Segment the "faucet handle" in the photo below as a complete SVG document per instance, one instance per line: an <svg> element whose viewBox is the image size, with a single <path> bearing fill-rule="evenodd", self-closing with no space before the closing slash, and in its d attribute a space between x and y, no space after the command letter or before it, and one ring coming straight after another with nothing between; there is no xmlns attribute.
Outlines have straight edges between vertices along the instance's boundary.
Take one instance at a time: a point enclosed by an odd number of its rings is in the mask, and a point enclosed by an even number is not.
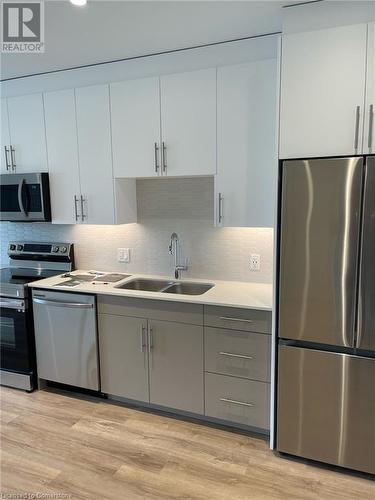
<svg viewBox="0 0 375 500"><path fill-rule="evenodd" d="M168 251L171 256L173 253L173 247L171 242L168 247Z"/></svg>

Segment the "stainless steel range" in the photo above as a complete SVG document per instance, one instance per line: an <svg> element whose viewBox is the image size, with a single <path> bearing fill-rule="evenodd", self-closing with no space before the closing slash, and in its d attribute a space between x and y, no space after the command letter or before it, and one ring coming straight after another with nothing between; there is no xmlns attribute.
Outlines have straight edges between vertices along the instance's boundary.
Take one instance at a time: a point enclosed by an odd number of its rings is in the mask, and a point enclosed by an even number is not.
<svg viewBox="0 0 375 500"><path fill-rule="evenodd" d="M8 243L9 267L0 270L0 349L1 353L0 376L0 384L30 391L35 388L36 378L35 345L31 302L29 296L28 283L74 270L74 252L73 245L69 243L46 243L17 241Z"/></svg>

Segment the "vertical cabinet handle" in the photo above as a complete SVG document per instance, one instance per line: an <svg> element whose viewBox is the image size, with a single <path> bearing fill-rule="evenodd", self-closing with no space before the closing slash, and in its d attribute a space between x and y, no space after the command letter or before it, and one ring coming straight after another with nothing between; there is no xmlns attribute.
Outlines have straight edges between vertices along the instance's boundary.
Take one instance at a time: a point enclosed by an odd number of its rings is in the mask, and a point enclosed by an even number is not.
<svg viewBox="0 0 375 500"><path fill-rule="evenodd" d="M74 195L74 199L75 215L75 219L77 222L80 217L80 215L78 213L77 205L79 201L79 200L78 196Z"/></svg>
<svg viewBox="0 0 375 500"><path fill-rule="evenodd" d="M373 127L374 113L374 106L372 103L369 108L369 119L368 138L368 146L369 152L371 152L372 146Z"/></svg>
<svg viewBox="0 0 375 500"><path fill-rule="evenodd" d="M357 106L356 109L355 128L354 147L355 153L359 152L358 151L359 141L359 134L360 116L360 106Z"/></svg>
<svg viewBox="0 0 375 500"><path fill-rule="evenodd" d="M163 140L162 145L162 163L163 173L166 173L167 168L166 151L167 148L165 143Z"/></svg>
<svg viewBox="0 0 375 500"><path fill-rule="evenodd" d="M219 224L222 223L223 219L222 207L223 201L223 197L222 193L219 193L218 196L218 220Z"/></svg>
<svg viewBox="0 0 375 500"><path fill-rule="evenodd" d="M146 344L144 336L145 331L145 327L144 324L141 324L140 331L141 348L141 352L145 352Z"/></svg>
<svg viewBox="0 0 375 500"><path fill-rule="evenodd" d="M80 198L81 210L81 218L83 222L86 217L87 219L87 217L84 212L84 203L86 200L81 194Z"/></svg>
<svg viewBox="0 0 375 500"><path fill-rule="evenodd" d="M159 170L158 157L159 148L157 142L155 142L154 145L154 161L155 171L157 174Z"/></svg>
<svg viewBox="0 0 375 500"><path fill-rule="evenodd" d="M6 165L6 169L8 172L11 168L11 164L10 166L8 154L10 150L8 150L10 149L6 147L8 146L4 146L5 159Z"/></svg>
<svg viewBox="0 0 375 500"><path fill-rule="evenodd" d="M10 147L10 153L11 165L12 171L15 171L16 169L15 153L15 149L11 144Z"/></svg>

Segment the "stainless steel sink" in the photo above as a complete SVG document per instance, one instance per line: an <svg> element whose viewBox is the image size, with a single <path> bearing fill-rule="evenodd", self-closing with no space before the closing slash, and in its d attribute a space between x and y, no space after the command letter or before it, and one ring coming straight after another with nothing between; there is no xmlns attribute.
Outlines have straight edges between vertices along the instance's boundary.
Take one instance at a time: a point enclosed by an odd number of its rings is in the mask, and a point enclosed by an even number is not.
<svg viewBox="0 0 375 500"><path fill-rule="evenodd" d="M144 291L149 291L160 292L165 288L171 285L173 282L165 280L158 280L148 279L134 279L124 284L115 287L123 290L124 289Z"/></svg>
<svg viewBox="0 0 375 500"><path fill-rule="evenodd" d="M165 280L158 280L143 278L135 279L121 285L116 286L116 288L123 289L132 290L147 291L168 293L177 294L196 295L200 295L206 292L214 286L213 284L208 284L192 282L176 282Z"/></svg>
<svg viewBox="0 0 375 500"><path fill-rule="evenodd" d="M211 289L215 285L211 284L206 284L189 282L183 283L185 282L177 282L179 283L174 283L167 288L163 290L163 293L181 294L190 295L200 295L206 292Z"/></svg>

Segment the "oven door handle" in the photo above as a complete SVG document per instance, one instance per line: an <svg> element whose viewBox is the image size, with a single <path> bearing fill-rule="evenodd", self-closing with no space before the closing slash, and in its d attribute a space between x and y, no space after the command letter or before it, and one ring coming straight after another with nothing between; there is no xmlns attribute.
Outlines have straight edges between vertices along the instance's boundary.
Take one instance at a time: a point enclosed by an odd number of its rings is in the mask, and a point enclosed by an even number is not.
<svg viewBox="0 0 375 500"><path fill-rule="evenodd" d="M18 310L24 312L25 310L25 302L22 300L12 300L1 298L0 299L0 308L9 309L13 309Z"/></svg>
<svg viewBox="0 0 375 500"><path fill-rule="evenodd" d="M28 213L25 208L23 204L22 196L24 187L25 179L21 179L18 186L18 201L21 212L25 215L23 216L28 216Z"/></svg>

